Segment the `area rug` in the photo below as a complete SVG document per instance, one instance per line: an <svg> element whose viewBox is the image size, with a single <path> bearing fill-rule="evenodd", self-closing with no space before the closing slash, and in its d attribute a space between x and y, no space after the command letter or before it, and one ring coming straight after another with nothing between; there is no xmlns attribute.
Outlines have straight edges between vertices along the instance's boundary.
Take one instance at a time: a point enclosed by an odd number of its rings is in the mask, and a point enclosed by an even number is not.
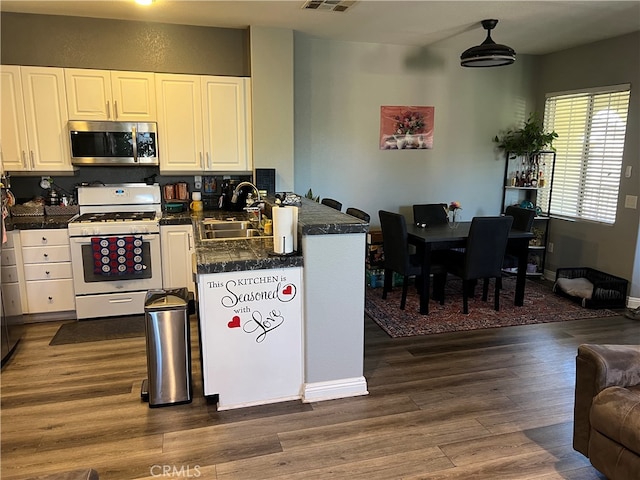
<svg viewBox="0 0 640 480"><path fill-rule="evenodd" d="M507 326L534 324L620 315L614 311L602 309L598 310L586 309L554 294L548 286L538 282L527 280L525 288L525 298L523 307L513 306L516 280L514 276L503 278L503 288L500 294L500 309L497 313L493 307L493 281L490 285L488 302L482 302L482 288L481 281L476 290L476 298L469 298L469 315L462 314L461 280L450 277L447 281L444 306L431 299L429 306L429 315L419 314L419 296L414 286L410 286L405 310L400 310L401 293L402 287L394 287L393 291L388 293L386 301L381 298L382 288L366 287L365 298L365 313L391 337L402 337Z"/></svg>
<svg viewBox="0 0 640 480"><path fill-rule="evenodd" d="M141 337L145 335L145 315L133 315L108 318L102 318L86 320L79 320L63 324L49 343L50 346L109 340L136 337Z"/></svg>

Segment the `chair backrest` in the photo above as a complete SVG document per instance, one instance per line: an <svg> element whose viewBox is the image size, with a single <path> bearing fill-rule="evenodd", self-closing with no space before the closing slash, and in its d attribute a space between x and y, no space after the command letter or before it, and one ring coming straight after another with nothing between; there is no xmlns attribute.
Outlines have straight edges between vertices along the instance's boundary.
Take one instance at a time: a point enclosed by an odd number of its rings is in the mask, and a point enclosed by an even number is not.
<svg viewBox="0 0 640 480"><path fill-rule="evenodd" d="M346 211L346 214L353 216L367 222L370 222L370 215L363 211L359 209L353 207L349 207Z"/></svg>
<svg viewBox="0 0 640 480"><path fill-rule="evenodd" d="M413 204L413 214L414 224L426 224L426 226L448 223L447 206L445 203L435 203L431 204Z"/></svg>
<svg viewBox="0 0 640 480"><path fill-rule="evenodd" d="M410 263L410 257L408 245L408 236L405 219L403 215L386 211L380 210L379 215L383 239L384 266L397 272L403 274L409 271Z"/></svg>
<svg viewBox="0 0 640 480"><path fill-rule="evenodd" d="M474 279L500 277L509 234L514 219L510 216L498 216L494 217L473 217L466 245L464 275L465 279Z"/></svg>
<svg viewBox="0 0 640 480"><path fill-rule="evenodd" d="M536 213L535 214L535 210L522 208L518 206L508 206L505 211L505 215L513 217L513 221L512 228L528 232L531 231Z"/></svg>
<svg viewBox="0 0 640 480"><path fill-rule="evenodd" d="M342 203L336 200L329 198L323 198L321 202L322 204L330 207L335 209L339 211L341 211L342 207Z"/></svg>

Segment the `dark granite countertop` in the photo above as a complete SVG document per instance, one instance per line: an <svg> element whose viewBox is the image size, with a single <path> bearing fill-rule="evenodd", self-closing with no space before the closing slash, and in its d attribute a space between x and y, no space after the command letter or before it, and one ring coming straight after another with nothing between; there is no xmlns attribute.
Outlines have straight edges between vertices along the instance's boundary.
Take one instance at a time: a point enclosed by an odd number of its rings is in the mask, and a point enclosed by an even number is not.
<svg viewBox="0 0 640 480"><path fill-rule="evenodd" d="M301 198L302 202L300 206L298 221L298 232L303 235L313 235L359 233L366 233L369 229L369 224L355 217L350 216L306 198ZM235 217L239 219L247 218L245 212L231 212L216 210L212 210L197 214L192 214L188 212L176 213L164 213L159 225L172 225L189 224L193 219L204 218L216 218L223 219L229 217ZM266 198L270 206L275 205L274 198Z"/></svg>
<svg viewBox="0 0 640 480"><path fill-rule="evenodd" d="M63 215L47 216L43 215L41 216L13 216L5 219L5 224L7 231L16 230L45 229L62 229L67 228L67 224L76 215Z"/></svg>
<svg viewBox="0 0 640 480"><path fill-rule="evenodd" d="M189 212L173 213L164 212L159 225L184 225L193 224L196 250L195 257L198 274L294 267L303 266L303 258L301 253L285 256L273 254L273 237L259 237L237 240L201 241L199 233L199 220L206 218L224 219L233 218L240 220L247 218L247 212L232 212L213 210L195 214ZM298 221L298 231L300 235L314 235L360 233L367 233L370 224L308 199L302 198ZM39 216L37 217L12 217L7 220L7 230L23 229L65 228L73 216ZM271 205L275 204L274 199L269 198L265 200Z"/></svg>

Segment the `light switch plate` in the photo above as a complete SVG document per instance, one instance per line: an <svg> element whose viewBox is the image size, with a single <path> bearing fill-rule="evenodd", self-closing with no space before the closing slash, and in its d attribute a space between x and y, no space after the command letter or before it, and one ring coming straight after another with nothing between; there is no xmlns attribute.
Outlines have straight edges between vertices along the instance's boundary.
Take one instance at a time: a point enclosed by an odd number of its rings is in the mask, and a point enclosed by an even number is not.
<svg viewBox="0 0 640 480"><path fill-rule="evenodd" d="M626 167L625 172L625 177L627 178L631 178L632 174L632 166L630 165Z"/></svg>
<svg viewBox="0 0 640 480"><path fill-rule="evenodd" d="M625 208L636 209L637 207L637 201L638 197L633 195L626 195L625 200Z"/></svg>

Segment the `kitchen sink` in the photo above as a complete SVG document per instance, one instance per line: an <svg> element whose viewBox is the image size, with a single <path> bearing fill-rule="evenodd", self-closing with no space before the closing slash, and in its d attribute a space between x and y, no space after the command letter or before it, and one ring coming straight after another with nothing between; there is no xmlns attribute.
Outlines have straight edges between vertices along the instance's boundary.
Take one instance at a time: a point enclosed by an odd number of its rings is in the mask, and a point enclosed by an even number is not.
<svg viewBox="0 0 640 480"><path fill-rule="evenodd" d="M229 220L225 220L205 219L201 222L204 229L210 231L233 230L244 230L253 228L251 222L247 221Z"/></svg>
<svg viewBox="0 0 640 480"><path fill-rule="evenodd" d="M201 224L201 240L222 240L245 239L255 237L264 236L262 232L254 227L252 223L248 221L228 220L224 220L204 219Z"/></svg>

